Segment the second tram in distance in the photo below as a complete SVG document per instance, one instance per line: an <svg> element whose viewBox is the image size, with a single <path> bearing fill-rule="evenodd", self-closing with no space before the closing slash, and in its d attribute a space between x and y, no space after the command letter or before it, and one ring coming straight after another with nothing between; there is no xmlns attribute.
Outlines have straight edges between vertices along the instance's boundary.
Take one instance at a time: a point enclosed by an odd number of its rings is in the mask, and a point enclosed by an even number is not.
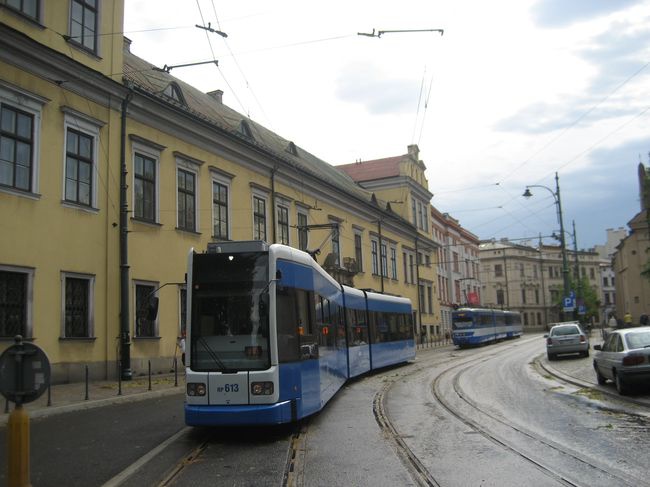
<svg viewBox="0 0 650 487"><path fill-rule="evenodd" d="M375 369L415 359L415 346L411 303L408 299L359 290L339 284L317 264L309 254L281 244L269 245L260 241L211 243L206 253L190 253L188 266L187 321L187 346L185 423L192 426L274 424L296 421L319 411L349 379Z"/></svg>
<svg viewBox="0 0 650 487"><path fill-rule="evenodd" d="M483 308L461 308L452 312L452 337L454 345L461 347L473 346L521 336L523 330L520 312Z"/></svg>

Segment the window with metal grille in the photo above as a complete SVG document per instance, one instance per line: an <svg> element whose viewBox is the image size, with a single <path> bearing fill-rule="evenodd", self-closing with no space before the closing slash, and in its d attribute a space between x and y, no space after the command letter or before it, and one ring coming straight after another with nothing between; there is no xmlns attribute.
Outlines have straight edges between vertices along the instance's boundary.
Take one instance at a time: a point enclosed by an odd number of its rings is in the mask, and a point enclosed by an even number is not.
<svg viewBox="0 0 650 487"><path fill-rule="evenodd" d="M89 289L90 283L89 279L65 277L65 318L64 329L65 337L70 338L85 338L90 336L89 329L89 320L90 316L89 309Z"/></svg>
<svg viewBox="0 0 650 487"><path fill-rule="evenodd" d="M156 337L156 319L150 319L150 304L155 290L155 286L151 285L136 284L135 289L136 296L135 303L135 337Z"/></svg>
<svg viewBox="0 0 650 487"><path fill-rule="evenodd" d="M32 170L34 142L33 116L2 103L0 108L0 185L6 186L21 190L32 191Z"/></svg>
<svg viewBox="0 0 650 487"><path fill-rule="evenodd" d="M28 303L27 294L27 285L28 275L24 273L4 271L0 271L0 337L13 337L16 335L26 336L27 314L27 307Z"/></svg>

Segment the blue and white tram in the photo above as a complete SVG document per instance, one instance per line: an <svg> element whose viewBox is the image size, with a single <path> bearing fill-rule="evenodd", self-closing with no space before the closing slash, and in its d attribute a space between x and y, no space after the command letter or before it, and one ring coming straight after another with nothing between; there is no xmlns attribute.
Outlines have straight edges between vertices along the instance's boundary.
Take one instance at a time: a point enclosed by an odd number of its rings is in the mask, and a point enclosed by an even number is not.
<svg viewBox="0 0 650 487"><path fill-rule="evenodd" d="M516 338L521 336L523 330L520 312L493 309L473 308L461 308L452 312L452 335L453 343L460 347L476 345L505 339Z"/></svg>
<svg viewBox="0 0 650 487"><path fill-rule="evenodd" d="M185 421L188 426L274 424L296 421L319 411L348 379L378 368L415 359L415 344L410 300L359 290L339 284L306 253L283 245L251 241L209 244L207 253L190 253L188 265L188 301Z"/></svg>

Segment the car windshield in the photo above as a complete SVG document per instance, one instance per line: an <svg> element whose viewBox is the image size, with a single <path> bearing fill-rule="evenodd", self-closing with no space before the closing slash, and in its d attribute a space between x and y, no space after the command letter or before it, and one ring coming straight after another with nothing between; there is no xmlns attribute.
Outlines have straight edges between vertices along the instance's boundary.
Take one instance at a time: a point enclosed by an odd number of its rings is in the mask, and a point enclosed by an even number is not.
<svg viewBox="0 0 650 487"><path fill-rule="evenodd" d="M629 349L638 349L643 348L650 347L650 331L645 331L641 332L633 332L626 334L625 338L627 345Z"/></svg>
<svg viewBox="0 0 650 487"><path fill-rule="evenodd" d="M556 327L551 330L551 335L554 336L558 336L575 335L580 333L579 327L575 326L562 326L560 327Z"/></svg>

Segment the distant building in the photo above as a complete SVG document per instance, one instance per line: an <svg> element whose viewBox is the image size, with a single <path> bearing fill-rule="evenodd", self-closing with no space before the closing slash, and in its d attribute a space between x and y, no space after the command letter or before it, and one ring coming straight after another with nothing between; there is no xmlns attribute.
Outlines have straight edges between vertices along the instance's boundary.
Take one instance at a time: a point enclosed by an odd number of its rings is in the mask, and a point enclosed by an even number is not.
<svg viewBox="0 0 650 487"><path fill-rule="evenodd" d="M610 316L614 315L622 318L622 313L617 313L616 306L616 302L615 273L613 265L613 259L618 245L627 235L626 231L622 226L617 229L607 229L607 241L605 245L595 245L594 250L598 255L600 263L600 270L602 285L602 295L600 296L601 306L601 311L600 316L602 324L606 324Z"/></svg>
<svg viewBox="0 0 650 487"><path fill-rule="evenodd" d="M650 280L648 276L650 254L647 252L650 247L650 171L642 164L638 164L640 211L628 223L630 231L628 236L623 239L618 246L614 258L614 267L616 283L616 309L619 316L630 311L634 323L638 323L642 314L650 315Z"/></svg>
<svg viewBox="0 0 650 487"><path fill-rule="evenodd" d="M439 245L437 267L438 281L437 286L441 312L441 332L445 334L451 330L451 314L454 309L461 306L471 306L476 307L481 305L481 283L479 277L479 238L461 226L459 222L448 214L439 212L436 208L432 206L431 215L433 238Z"/></svg>
<svg viewBox="0 0 650 487"><path fill-rule="evenodd" d="M563 315L560 305L564 290L562 254L559 246L551 245L532 246L514 243L505 238L498 241L483 241L480 245L480 279L483 291L482 296L484 306L521 312L525 330L540 330L546 328L548 324L567 317ZM575 278L576 274L585 279L598 295L600 295L600 270L598 256L595 252L582 250L577 252L567 250L568 270Z"/></svg>

